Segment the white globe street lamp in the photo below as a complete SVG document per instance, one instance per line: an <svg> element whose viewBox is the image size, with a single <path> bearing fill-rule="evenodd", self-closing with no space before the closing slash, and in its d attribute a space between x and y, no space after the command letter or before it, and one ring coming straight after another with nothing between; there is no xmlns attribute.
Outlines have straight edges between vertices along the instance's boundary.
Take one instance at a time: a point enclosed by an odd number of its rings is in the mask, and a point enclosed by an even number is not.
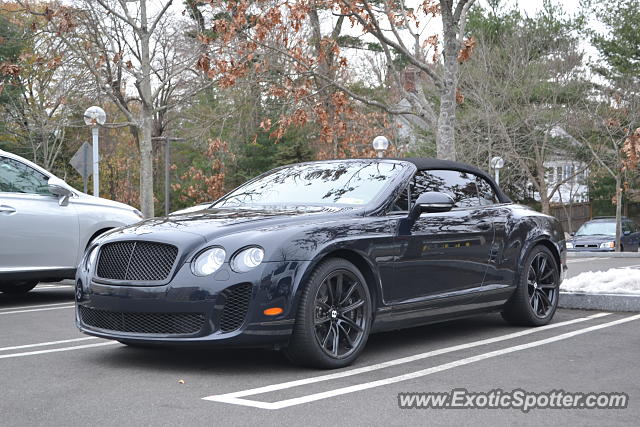
<svg viewBox="0 0 640 427"><path fill-rule="evenodd" d="M106 121L106 114L104 110L97 106L92 106L87 109L84 114L84 120L86 125L91 126L92 130L93 154L93 195L99 198L99 126L103 126Z"/></svg>
<svg viewBox="0 0 640 427"><path fill-rule="evenodd" d="M490 161L490 167L495 170L494 171L495 180L497 185L499 185L499 179L500 169L504 167L504 160L502 157L496 156L497 157L493 157Z"/></svg>
<svg viewBox="0 0 640 427"><path fill-rule="evenodd" d="M381 136L376 136L373 140L372 145L377 154L378 159L379 158L383 158L384 157L384 153L388 148L390 144L389 140L384 136L380 135Z"/></svg>

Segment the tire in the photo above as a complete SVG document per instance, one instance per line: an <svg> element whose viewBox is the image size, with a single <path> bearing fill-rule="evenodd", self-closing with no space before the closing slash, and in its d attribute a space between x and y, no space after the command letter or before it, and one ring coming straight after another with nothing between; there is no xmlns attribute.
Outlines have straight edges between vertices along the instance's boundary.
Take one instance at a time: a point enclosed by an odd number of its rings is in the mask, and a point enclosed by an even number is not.
<svg viewBox="0 0 640 427"><path fill-rule="evenodd" d="M36 287L39 281L21 281L19 282L14 282L4 283L0 284L0 292L17 295L26 293Z"/></svg>
<svg viewBox="0 0 640 427"><path fill-rule="evenodd" d="M372 305L370 293L366 281L360 272L352 263L340 258L330 258L318 265L312 273L301 294L292 335L287 348L283 350L285 354L293 363L313 368L332 369L348 366L359 356L366 344L372 323Z"/></svg>
<svg viewBox="0 0 640 427"><path fill-rule="evenodd" d="M521 326L540 326L548 324L553 317L557 308L559 295L559 269L555 258L549 249L540 245L534 247L526 258L514 293L505 305L501 314L509 324Z"/></svg>

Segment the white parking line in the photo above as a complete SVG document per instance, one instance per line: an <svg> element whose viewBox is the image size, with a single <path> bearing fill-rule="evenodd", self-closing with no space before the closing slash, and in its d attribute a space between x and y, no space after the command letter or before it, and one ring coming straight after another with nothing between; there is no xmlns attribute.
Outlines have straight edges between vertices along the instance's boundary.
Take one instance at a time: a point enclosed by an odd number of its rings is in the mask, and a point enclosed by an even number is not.
<svg viewBox="0 0 640 427"><path fill-rule="evenodd" d="M34 308L49 307L67 305L71 303L69 302L65 302L61 303L44 304L38 305L23 306L15 307L10 307L0 308L0 313L1 311L10 310L17 310Z"/></svg>
<svg viewBox="0 0 640 427"><path fill-rule="evenodd" d="M594 319L609 315L611 313L598 313L590 316L552 324L473 342L440 349L381 363L331 374L313 377L251 389L219 395L208 396L203 398L205 400L256 407L266 409L278 409L300 403L288 404L289 400L274 403L255 401L239 398L243 397L271 392L324 381L346 377L408 363L444 354L520 337L534 333Z"/></svg>
<svg viewBox="0 0 640 427"><path fill-rule="evenodd" d="M0 315L14 314L23 313L54 310L63 309L73 308L76 306L74 305L69 305L67 306L50 307L46 308L39 308L22 310L6 311L0 312Z"/></svg>
<svg viewBox="0 0 640 427"><path fill-rule="evenodd" d="M48 346L67 343L81 341L99 339L96 337L83 337L79 338L63 340L47 342L31 344L15 346L8 347L4 347L0 348L0 352L5 351L20 349L37 347L44 346Z"/></svg>
<svg viewBox="0 0 640 427"><path fill-rule="evenodd" d="M51 353L77 350L97 347L104 346L120 344L120 343L113 341L106 342L100 343L75 346L58 348L46 350L40 350L28 352L15 353L9 354L0 355L0 359L20 357Z"/></svg>
<svg viewBox="0 0 640 427"><path fill-rule="evenodd" d="M48 288L72 288L76 285L66 285L54 284L50 283L45 285L41 284L35 287L35 289Z"/></svg>

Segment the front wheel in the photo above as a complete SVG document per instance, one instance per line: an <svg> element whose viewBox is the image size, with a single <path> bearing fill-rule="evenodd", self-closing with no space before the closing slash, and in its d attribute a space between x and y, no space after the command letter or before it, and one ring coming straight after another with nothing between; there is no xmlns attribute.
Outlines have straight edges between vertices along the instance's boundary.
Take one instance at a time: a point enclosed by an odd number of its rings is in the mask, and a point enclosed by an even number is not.
<svg viewBox="0 0 640 427"><path fill-rule="evenodd" d="M352 363L362 351L368 338L372 319L372 306L370 293L363 276L353 264L341 258L333 258L323 262L315 268L301 295L293 333L288 346L284 351L288 358L296 364L319 368L331 369L343 367Z"/></svg>
<svg viewBox="0 0 640 427"><path fill-rule="evenodd" d="M512 324L523 326L541 326L550 322L557 308L559 293L559 269L555 258L548 248L541 246L535 246L526 259L515 292L506 304L502 312L503 319Z"/></svg>
<svg viewBox="0 0 640 427"><path fill-rule="evenodd" d="M28 292L37 286L38 281L22 281L18 282L0 283L0 292L8 294L23 294Z"/></svg>

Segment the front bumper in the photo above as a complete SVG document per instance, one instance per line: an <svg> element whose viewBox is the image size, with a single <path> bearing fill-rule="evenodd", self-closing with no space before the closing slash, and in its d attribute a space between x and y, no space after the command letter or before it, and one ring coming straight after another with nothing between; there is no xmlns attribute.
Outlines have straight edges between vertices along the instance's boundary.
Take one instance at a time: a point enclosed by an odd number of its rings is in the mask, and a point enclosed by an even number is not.
<svg viewBox="0 0 640 427"><path fill-rule="evenodd" d="M141 286L134 283L120 284L97 282L91 278L89 272L79 269L76 276L76 325L85 334L127 342L143 343L202 344L226 346L277 346L287 342L292 330L295 314L294 295L308 264L306 260L305 261L267 262L247 273L236 273L226 264L217 272L210 276L200 277L193 275L189 263L185 263L177 269L168 283L160 286ZM274 316L264 315L264 309L278 307L284 309L281 314ZM249 291L238 296L233 293L241 288ZM240 299L248 298L246 306Z"/></svg>
<svg viewBox="0 0 640 427"><path fill-rule="evenodd" d="M584 247L577 247L572 248L567 248L568 253L569 252L615 252L615 248Z"/></svg>

